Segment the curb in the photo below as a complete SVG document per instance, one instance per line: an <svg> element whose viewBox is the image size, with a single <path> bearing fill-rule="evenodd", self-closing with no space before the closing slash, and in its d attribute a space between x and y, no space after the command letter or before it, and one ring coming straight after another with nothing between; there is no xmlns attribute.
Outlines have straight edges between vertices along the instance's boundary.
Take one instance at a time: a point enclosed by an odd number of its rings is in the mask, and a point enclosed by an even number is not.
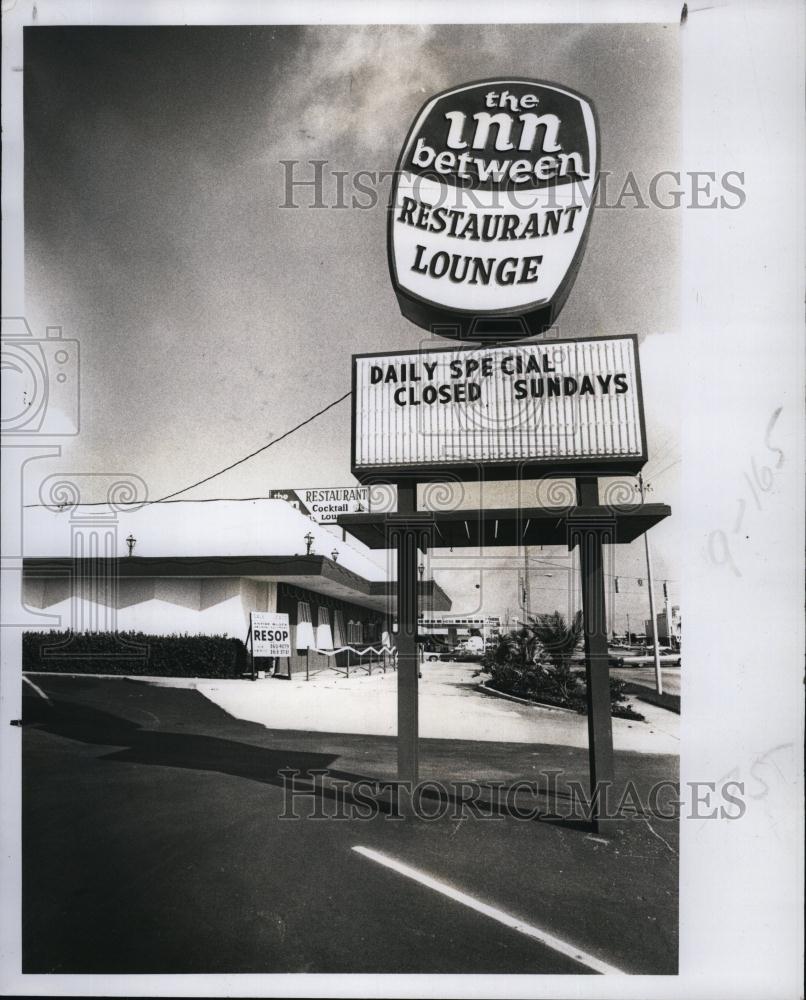
<svg viewBox="0 0 806 1000"><path fill-rule="evenodd" d="M551 705L531 700L508 694L487 686L487 682L480 682L477 686L477 690L492 696L508 700L531 707L573 715L575 716L580 715L576 711L559 706Z"/></svg>
<svg viewBox="0 0 806 1000"><path fill-rule="evenodd" d="M224 680L213 678L187 677L165 677L142 675L107 674L80 672L54 671L21 671L24 676L39 677L63 677L89 679L108 679L151 684L155 686L194 689L199 684L211 680Z"/></svg>

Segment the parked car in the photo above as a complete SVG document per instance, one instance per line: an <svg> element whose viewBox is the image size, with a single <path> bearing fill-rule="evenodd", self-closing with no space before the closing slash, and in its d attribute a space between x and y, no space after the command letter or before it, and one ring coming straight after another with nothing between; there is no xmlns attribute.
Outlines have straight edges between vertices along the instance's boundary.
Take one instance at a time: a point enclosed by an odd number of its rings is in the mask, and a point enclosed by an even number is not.
<svg viewBox="0 0 806 1000"><path fill-rule="evenodd" d="M446 650L444 651L425 651L424 656L425 660L429 662L446 662L455 660L461 657L457 651L451 650Z"/></svg>
<svg viewBox="0 0 806 1000"><path fill-rule="evenodd" d="M440 662L451 661L458 658L458 654L454 647L450 647L443 643L438 643L433 640L429 640L422 643L422 651L423 659L427 662Z"/></svg>

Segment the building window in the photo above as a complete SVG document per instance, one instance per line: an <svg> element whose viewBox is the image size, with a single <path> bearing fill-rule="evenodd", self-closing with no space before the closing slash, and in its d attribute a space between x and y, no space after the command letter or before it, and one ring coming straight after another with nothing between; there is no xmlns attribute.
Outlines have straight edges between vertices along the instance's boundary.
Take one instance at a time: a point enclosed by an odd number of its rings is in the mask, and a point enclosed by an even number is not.
<svg viewBox="0 0 806 1000"><path fill-rule="evenodd" d="M333 639L330 625L328 609L319 605L317 611L316 647L320 650L333 650Z"/></svg>
<svg viewBox="0 0 806 1000"><path fill-rule="evenodd" d="M307 650L314 645L314 639L310 605L306 602L298 600L297 605L296 646L296 650Z"/></svg>
<svg viewBox="0 0 806 1000"><path fill-rule="evenodd" d="M341 648L346 644L347 640L345 633L344 619L342 611L338 609L334 611L334 632L333 636L335 649Z"/></svg>

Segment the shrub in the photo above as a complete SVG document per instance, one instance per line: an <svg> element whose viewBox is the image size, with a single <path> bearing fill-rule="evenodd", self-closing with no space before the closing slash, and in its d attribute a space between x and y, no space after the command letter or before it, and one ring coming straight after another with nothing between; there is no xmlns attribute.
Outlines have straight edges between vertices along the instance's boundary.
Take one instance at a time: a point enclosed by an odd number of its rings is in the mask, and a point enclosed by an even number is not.
<svg viewBox="0 0 806 1000"><path fill-rule="evenodd" d="M571 658L582 637L582 617L579 611L568 626L560 613L556 613L531 620L520 629L500 636L495 646L488 651L483 662L483 669L491 674L490 686L500 691L545 704L572 709L583 714L587 712L585 672L571 669ZM644 721L644 716L636 712L629 704L624 682L610 677L610 694L611 712L613 716Z"/></svg>
<svg viewBox="0 0 806 1000"><path fill-rule="evenodd" d="M635 710L628 700L627 685L623 680L610 676L610 685L611 712L614 716L641 721L645 721L645 716Z"/></svg>
<svg viewBox="0 0 806 1000"><path fill-rule="evenodd" d="M23 634L23 671L156 676L187 676L213 678L240 677L248 668L248 651L242 640L224 635L151 635L140 632L76 633L78 632L27 632Z"/></svg>

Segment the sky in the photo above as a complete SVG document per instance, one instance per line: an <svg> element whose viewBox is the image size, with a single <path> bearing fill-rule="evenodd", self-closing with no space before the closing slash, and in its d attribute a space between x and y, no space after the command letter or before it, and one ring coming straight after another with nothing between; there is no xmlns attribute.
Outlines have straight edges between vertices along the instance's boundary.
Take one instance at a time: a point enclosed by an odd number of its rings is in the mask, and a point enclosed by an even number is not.
<svg viewBox="0 0 806 1000"><path fill-rule="evenodd" d="M348 204L355 172L392 170L413 116L431 94L470 80L510 74L553 81L583 92L596 106L611 203L632 171L644 191L654 173L677 168L679 157L679 55L675 25L425 25L226 28L32 28L25 37L25 199L26 315L35 334L54 324L81 343L81 430L51 467L43 460L38 471L127 472L142 476L153 499L181 489L274 439L349 389L351 352L416 349L423 333L400 315L388 274L386 256L387 180L373 208L338 208L335 172L344 170ZM596 208L582 268L558 322L560 337L639 335L654 499L675 505L680 471L678 396L683 363L678 350L679 212L638 206L627 197L620 208ZM185 496L192 498L265 496L273 488L350 485L350 409L345 401L285 441ZM503 566L442 568L434 573L461 613L500 613L518 603L517 567L503 550ZM647 616L643 543L618 548L614 571L622 576L615 624ZM678 535L674 516L651 533L658 578L669 580L672 603L679 603ZM298 191L299 208L285 208L286 159L299 161L296 177L312 177L312 160L326 160L325 208L314 208L307 188ZM532 554L532 609L550 610L565 597L539 550ZM518 500L512 485L490 489L486 501L504 507Z"/></svg>

